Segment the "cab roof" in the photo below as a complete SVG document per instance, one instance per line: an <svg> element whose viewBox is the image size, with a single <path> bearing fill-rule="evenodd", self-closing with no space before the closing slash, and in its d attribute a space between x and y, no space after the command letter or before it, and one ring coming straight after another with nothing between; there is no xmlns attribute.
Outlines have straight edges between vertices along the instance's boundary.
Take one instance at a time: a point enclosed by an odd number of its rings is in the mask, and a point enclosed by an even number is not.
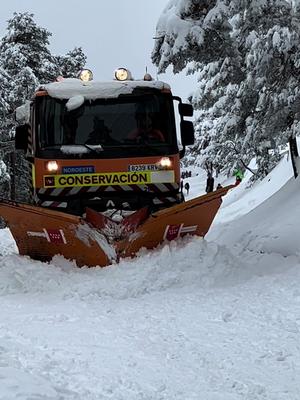
<svg viewBox="0 0 300 400"><path fill-rule="evenodd" d="M115 98L125 94L131 94L135 88L147 88L156 89L161 91L170 92L170 86L164 82L158 81L146 81L142 80L124 81L117 81L102 82L92 81L84 82L75 78L68 78L61 81L42 85L36 93L36 95L44 93L54 98L61 99L69 99L79 95L84 97L87 100L93 100L107 98Z"/></svg>

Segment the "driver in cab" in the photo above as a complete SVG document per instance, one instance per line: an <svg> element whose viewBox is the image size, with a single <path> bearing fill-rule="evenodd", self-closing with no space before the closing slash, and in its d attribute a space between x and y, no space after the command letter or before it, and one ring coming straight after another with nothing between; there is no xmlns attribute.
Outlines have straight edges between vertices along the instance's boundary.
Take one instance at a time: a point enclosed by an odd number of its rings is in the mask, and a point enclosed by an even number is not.
<svg viewBox="0 0 300 400"><path fill-rule="evenodd" d="M135 116L136 120L137 128L128 134L128 139L137 141L138 142L165 142L165 138L162 132L158 129L154 128L153 123L153 117L150 112L144 111L146 112L137 112Z"/></svg>

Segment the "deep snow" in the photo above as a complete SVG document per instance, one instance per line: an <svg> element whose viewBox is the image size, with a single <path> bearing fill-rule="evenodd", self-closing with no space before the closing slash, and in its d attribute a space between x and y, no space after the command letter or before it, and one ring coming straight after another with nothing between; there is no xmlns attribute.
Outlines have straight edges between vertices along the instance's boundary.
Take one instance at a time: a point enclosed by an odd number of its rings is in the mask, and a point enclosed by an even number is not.
<svg viewBox="0 0 300 400"><path fill-rule="evenodd" d="M77 269L74 264L58 256L48 265L19 256L8 230L0 230L0 293L1 299L0 334L0 400L39 400L83 400L109 399L120 400L200 400L257 400L298 400L300 396L300 341L300 273L299 234L300 200L299 179L293 179L290 161L285 157L279 166L263 181L247 189L249 176L227 195L210 231L205 239L187 238L166 244L151 252L142 250L137 258L124 260L118 265L105 268ZM191 185L190 198L204 192L206 175L199 169L188 180Z"/></svg>

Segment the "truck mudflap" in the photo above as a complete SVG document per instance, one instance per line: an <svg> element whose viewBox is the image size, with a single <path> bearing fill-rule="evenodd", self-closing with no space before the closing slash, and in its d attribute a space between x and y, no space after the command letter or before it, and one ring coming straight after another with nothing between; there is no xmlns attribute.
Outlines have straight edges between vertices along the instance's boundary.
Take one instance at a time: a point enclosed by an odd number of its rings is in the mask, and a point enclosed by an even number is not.
<svg viewBox="0 0 300 400"><path fill-rule="evenodd" d="M205 237L221 204L222 198L233 185L221 189L160 211L150 214L148 209L144 208L125 218L119 223L99 213L87 208L85 218L78 217L61 212L4 200L0 201L0 215L6 222L16 242L20 254L44 261L50 261L54 255L61 255L70 260L74 260L78 266L106 266L119 261L120 258L133 256L142 248L152 249L165 241L170 241L188 234Z"/></svg>

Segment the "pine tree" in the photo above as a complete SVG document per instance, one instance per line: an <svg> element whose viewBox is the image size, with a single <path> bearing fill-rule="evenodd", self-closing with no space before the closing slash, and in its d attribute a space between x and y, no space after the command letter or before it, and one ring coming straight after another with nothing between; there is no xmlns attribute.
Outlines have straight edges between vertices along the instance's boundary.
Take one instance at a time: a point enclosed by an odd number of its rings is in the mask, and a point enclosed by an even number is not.
<svg viewBox="0 0 300 400"><path fill-rule="evenodd" d="M18 68L26 67L30 69L35 78L40 82L47 82L56 78L57 69L53 61L53 58L48 48L49 44L49 39L52 34L45 29L38 26L33 19L33 14L26 13L14 13L12 18L8 21L7 34L2 38L0 48L0 56L3 62L4 69L13 76L17 76Z"/></svg>
<svg viewBox="0 0 300 400"><path fill-rule="evenodd" d="M252 158L256 157L258 168L256 177L265 176L279 159L279 145L286 143L292 129L297 126L299 97L299 76L300 56L298 48L300 34L299 1L292 3L284 0L220 0L214 1L174 0L169 3L158 23L156 43L152 55L153 62L163 71L171 64L175 72L181 71L189 62L193 62L188 73L197 73L199 85L190 100L196 109L201 110L200 118L196 121L197 143L190 155L190 160L197 158L214 161L225 168L227 173L231 174L235 167L247 165ZM293 126L287 121L292 113L295 121Z"/></svg>
<svg viewBox="0 0 300 400"><path fill-rule="evenodd" d="M83 52L81 47L75 47L74 49L70 51L64 56L57 56L56 59L56 65L58 66L60 75L64 77L69 77L73 78L77 77L80 70L85 66L86 62L86 57L84 53Z"/></svg>
<svg viewBox="0 0 300 400"><path fill-rule="evenodd" d="M196 145L190 152L188 159L192 162L198 162L204 165L214 160L215 166L219 167L224 161L224 152L231 155L231 164L235 163L236 157L231 148L231 143L236 141L236 137L241 125L241 116L234 114L233 110L239 108L240 101L237 97L240 82L245 78L242 66L242 60L232 34L232 27L229 22L231 11L229 1L195 1L190 0L170 2L160 20L158 24L156 44L152 54L152 59L160 71L164 71L172 63L175 74L191 63L188 70L189 74L198 74L199 85L190 99L195 109L200 110L200 115L195 125L197 141ZM175 52L173 47L176 43L181 44L175 47Z"/></svg>
<svg viewBox="0 0 300 400"><path fill-rule="evenodd" d="M7 33L0 41L0 113L0 141L11 139L13 137L15 128L14 113L15 109L30 99L38 86L42 83L47 83L56 79L63 72L67 72L70 76L75 76L80 68L82 68L86 60L81 48L76 48L65 55L67 56L53 56L48 48L51 35L49 31L38 26L33 19L33 14L26 13L14 13L12 18L8 22ZM0 159L4 160L8 167L7 169L10 174L14 174L18 177L16 182L17 194L17 199L27 201L29 193L28 192L27 174L23 172L28 170L28 164L21 152L16 154L16 165L14 168L7 152L1 156L1 149L0 152ZM5 170L1 168L0 173Z"/></svg>
<svg viewBox="0 0 300 400"><path fill-rule="evenodd" d="M0 197L7 197L8 190L9 186L9 177L5 161L8 161L7 148L7 142L11 138L14 122L12 118L9 101L10 91L11 87L10 80L9 76L4 69L0 65Z"/></svg>
<svg viewBox="0 0 300 400"><path fill-rule="evenodd" d="M7 72L2 68L0 63L0 122L1 120L0 129L0 141L9 139L9 128L12 122L9 118L10 114L11 114L10 103L11 79Z"/></svg>
<svg viewBox="0 0 300 400"><path fill-rule="evenodd" d="M157 28L155 45L152 54L152 60L158 67L158 73L164 72L169 65L173 66L174 73L177 73L187 66L189 62L194 61L200 63L205 63L217 61L228 56L233 56L230 32L231 28L227 18L228 10L227 1L207 0L171 0L165 9L161 18L158 23Z"/></svg>
<svg viewBox="0 0 300 400"><path fill-rule="evenodd" d="M49 43L49 37L51 34L46 30L37 26L33 19L33 14L25 13L14 13L13 18L8 21L7 33L2 39L0 45L0 58L3 69L9 74L12 84L10 89L9 98L9 104L10 114L7 118L11 119L14 111L17 107L24 103L26 99L30 98L38 85L40 80L48 79L51 69L54 65L51 61L51 54L47 47ZM11 165L6 155L5 160L9 167L9 172L18 176L17 187L20 200L26 200L28 196L28 190L26 177L24 173L28 168L27 162L22 154L17 154L15 166Z"/></svg>
<svg viewBox="0 0 300 400"><path fill-rule="evenodd" d="M280 158L279 151L280 145L287 143L290 128L288 121L288 117L294 107L295 97L298 84L298 78L295 74L296 60L294 56L296 45L300 38L299 19L295 18L295 13L291 4L283 0L263 0L258 3L254 1L249 1L244 4L237 3L239 7L239 21L236 35L244 61L244 68L246 72L246 77L241 88L241 97L246 100L244 109L248 110L244 117L245 124L244 137L240 140L242 144L241 151L249 152L249 148L254 154L258 165L257 177L265 176L276 164Z"/></svg>

